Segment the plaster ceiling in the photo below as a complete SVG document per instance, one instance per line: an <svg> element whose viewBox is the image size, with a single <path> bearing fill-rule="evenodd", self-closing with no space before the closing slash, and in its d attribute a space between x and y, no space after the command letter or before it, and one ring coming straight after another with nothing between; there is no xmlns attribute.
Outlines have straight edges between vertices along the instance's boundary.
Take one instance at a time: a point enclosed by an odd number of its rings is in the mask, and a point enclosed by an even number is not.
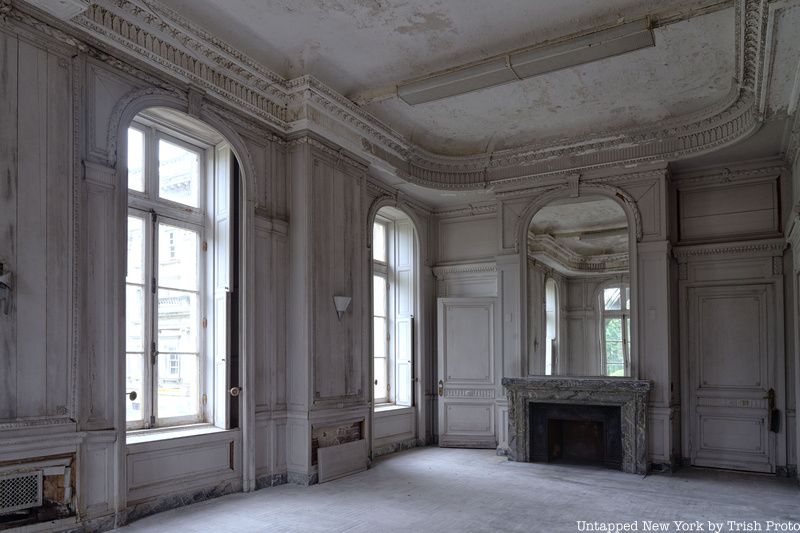
<svg viewBox="0 0 800 533"><path fill-rule="evenodd" d="M411 107L395 97L366 106L372 113L393 126L414 142L435 153L454 155L489 152L527 144L642 126L701 110L714 104L728 93L735 73L734 9L727 9L655 29L656 46L496 87Z"/></svg>
<svg viewBox="0 0 800 533"><path fill-rule="evenodd" d="M711 0L609 0L601 2L586 0L504 0L498 3L478 0L230 0L160 0L164 4L228 42L288 79L309 73L352 99L393 88L398 82L526 46L625 20L654 15L657 20L684 16L693 10L714 6L711 12L655 28L655 47L505 85L416 106L392 98L364 103L367 110L425 149L445 155L467 155L553 139L638 126L703 109L728 94L735 71L735 29L733 4Z"/></svg>
<svg viewBox="0 0 800 533"><path fill-rule="evenodd" d="M622 208L612 199L601 196L585 196L578 198L569 198L552 202L538 211L533 218L528 232L533 236L548 235L554 238L556 242L580 256L588 258L593 256L624 253L628 252L628 233L627 218Z"/></svg>

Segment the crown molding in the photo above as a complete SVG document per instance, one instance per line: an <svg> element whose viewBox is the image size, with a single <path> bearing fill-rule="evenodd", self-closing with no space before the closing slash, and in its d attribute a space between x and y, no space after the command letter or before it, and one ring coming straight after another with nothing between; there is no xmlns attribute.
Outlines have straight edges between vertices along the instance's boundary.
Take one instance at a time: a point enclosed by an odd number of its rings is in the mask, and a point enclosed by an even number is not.
<svg viewBox="0 0 800 533"><path fill-rule="evenodd" d="M167 71L188 84L198 87L281 130L287 130L285 81L275 73L259 65L242 53L192 24L180 15L156 2L141 0L98 0L85 12L71 19L71 23L104 44L127 53L158 69Z"/></svg>
<svg viewBox="0 0 800 533"><path fill-rule="evenodd" d="M154 0L97 0L87 11L69 20L69 27L94 41L167 73L286 134L302 131L308 118L305 108L314 107L348 128L360 138L362 148L372 161L380 160L389 164L400 179L428 188L465 190L480 189L548 174L562 174L629 164L678 158L708 152L744 138L759 128L764 119L767 68L771 44L769 40L776 17L786 5L765 0L736 0L736 74L727 97L704 110L646 127L555 140L549 139L526 146L481 154L451 157L432 153L415 144L311 75L288 81ZM13 15L18 1L0 0L0 16Z"/></svg>
<svg viewBox="0 0 800 533"><path fill-rule="evenodd" d="M542 263L541 254L558 264L562 271L552 265L547 265L564 274L612 274L627 273L629 269L629 253L625 252L614 254L600 254L592 256L581 256L560 243L550 235L536 235L528 234L528 256Z"/></svg>

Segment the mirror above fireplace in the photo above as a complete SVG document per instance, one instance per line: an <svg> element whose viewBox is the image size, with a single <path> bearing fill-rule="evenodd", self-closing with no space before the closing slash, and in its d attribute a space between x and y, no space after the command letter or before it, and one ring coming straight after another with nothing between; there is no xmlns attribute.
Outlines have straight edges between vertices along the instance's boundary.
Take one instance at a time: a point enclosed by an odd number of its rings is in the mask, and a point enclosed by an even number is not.
<svg viewBox="0 0 800 533"><path fill-rule="evenodd" d="M527 232L528 339L529 375L632 377L635 366L632 338L632 308L634 287L631 282L631 234L627 214L616 198L597 194L587 194L574 197L554 199L538 210L532 218Z"/></svg>

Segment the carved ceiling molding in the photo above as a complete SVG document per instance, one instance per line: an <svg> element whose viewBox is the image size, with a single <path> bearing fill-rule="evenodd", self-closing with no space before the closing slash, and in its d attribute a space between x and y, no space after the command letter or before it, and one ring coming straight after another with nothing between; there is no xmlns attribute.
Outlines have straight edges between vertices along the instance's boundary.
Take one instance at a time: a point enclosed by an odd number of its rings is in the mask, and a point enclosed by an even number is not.
<svg viewBox="0 0 800 533"><path fill-rule="evenodd" d="M599 254L591 256L583 256L563 245L550 235L537 235L529 234L527 242L529 258L538 259L535 254L543 254L561 266L564 270L580 273L604 273L615 274L629 271L629 253L625 252L613 254Z"/></svg>
<svg viewBox="0 0 800 533"><path fill-rule="evenodd" d="M737 39L736 56L737 72L728 96L705 111L661 122L657 126L564 139L471 156L452 157L435 154L413 144L384 123L311 76L285 80L227 44L204 31L173 11L152 0L97 0L86 12L71 19L71 24L98 41L172 74L268 124L284 134L294 131L292 120L301 118L303 105L315 106L328 113L362 136L366 152L371 142L379 148L371 152L381 159L394 153L401 161L390 161L400 178L425 187L440 189L479 189L536 175L572 172L578 169L602 168L638 162L675 158L709 151L736 141L755 131L763 121L765 94L764 74L770 29L775 20L770 16L786 6L764 0L737 0L735 5ZM2 13L7 15L8 0L2 0Z"/></svg>
<svg viewBox="0 0 800 533"><path fill-rule="evenodd" d="M119 0L102 0L92 5L85 13L71 19L73 23L101 41L124 50L172 73L191 84L201 88L283 130L287 129L284 82L280 77L257 64L228 45L201 30L174 12L154 2Z"/></svg>
<svg viewBox="0 0 800 533"><path fill-rule="evenodd" d="M497 213L497 204L493 202L494 203L476 204L471 204L457 208L437 210L435 213L439 219L465 217L471 216L492 215Z"/></svg>
<svg viewBox="0 0 800 533"><path fill-rule="evenodd" d="M756 257L781 257L788 244L784 239L771 239L767 240L740 242L682 246L673 247L673 254L680 264L687 262L693 258L701 258L705 256L734 255Z"/></svg>

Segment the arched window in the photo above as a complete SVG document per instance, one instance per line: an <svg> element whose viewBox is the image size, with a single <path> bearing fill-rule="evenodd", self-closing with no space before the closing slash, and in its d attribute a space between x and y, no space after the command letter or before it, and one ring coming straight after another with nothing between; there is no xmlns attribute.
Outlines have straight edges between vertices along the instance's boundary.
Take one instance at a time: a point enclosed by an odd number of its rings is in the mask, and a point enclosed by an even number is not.
<svg viewBox="0 0 800 533"><path fill-rule="evenodd" d="M545 282L545 327L546 333L545 356L545 375L551 375L557 374L558 364L558 299L557 286L554 279L548 277Z"/></svg>
<svg viewBox="0 0 800 533"><path fill-rule="evenodd" d="M609 376L630 376L630 286L626 283L617 282L604 286L599 293L600 329L602 364L603 374Z"/></svg>
<svg viewBox="0 0 800 533"><path fill-rule="evenodd" d="M373 347L372 351L374 386L373 397L375 406L409 406L413 404L412 373L414 345L414 318L416 306L416 274L415 269L416 239L413 225L409 217L397 209L385 207L380 210L373 225L372 252L373 314Z"/></svg>
<svg viewBox="0 0 800 533"><path fill-rule="evenodd" d="M128 189L126 302L126 393L136 392L126 400L126 420L128 429L152 428L202 422L228 427L237 425L235 407L221 391L238 382L232 375L238 372L238 353L232 329L235 325L237 276L235 236L238 232L238 168L229 146L216 132L197 123L188 131L171 113L149 110L137 116L129 128L127 149Z"/></svg>

